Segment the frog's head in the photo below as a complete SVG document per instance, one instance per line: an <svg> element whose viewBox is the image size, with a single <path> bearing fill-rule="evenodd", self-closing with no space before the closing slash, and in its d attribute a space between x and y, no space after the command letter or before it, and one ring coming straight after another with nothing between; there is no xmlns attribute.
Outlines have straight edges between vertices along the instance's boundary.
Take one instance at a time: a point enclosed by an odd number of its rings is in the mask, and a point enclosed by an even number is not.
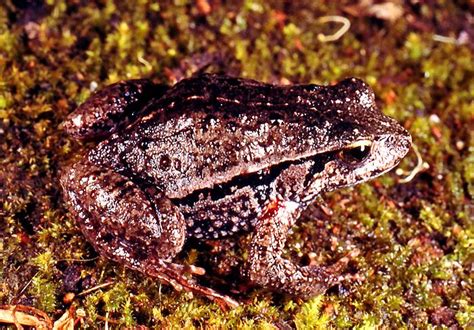
<svg viewBox="0 0 474 330"><path fill-rule="evenodd" d="M320 166L320 171L314 175L312 186L315 193L317 189L324 191L330 191L342 187L351 186L378 176L394 168L408 152L411 146L411 135L397 121L384 115L376 106L374 93L367 84L357 78L349 78L329 88L325 92L331 94L326 97L331 102L326 102L322 110L329 123L326 137L329 142L328 152L319 156L324 166Z"/></svg>

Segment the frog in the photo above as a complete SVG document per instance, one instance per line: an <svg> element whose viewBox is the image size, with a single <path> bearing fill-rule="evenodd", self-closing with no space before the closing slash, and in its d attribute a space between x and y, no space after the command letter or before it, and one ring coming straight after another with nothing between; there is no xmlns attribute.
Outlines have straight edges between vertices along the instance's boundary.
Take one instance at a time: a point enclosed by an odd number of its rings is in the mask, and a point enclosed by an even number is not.
<svg viewBox="0 0 474 330"><path fill-rule="evenodd" d="M375 94L368 84L357 78L348 78L328 86L313 84L278 85L214 73L201 73L180 81L172 86L156 83L150 79L125 80L108 86L98 91L67 116L61 127L75 139L96 144L63 169L59 178L66 205L85 237L101 256L170 285L176 289L202 295L225 307L237 307L240 301L201 284L197 279L207 271L202 267L174 262L186 242L228 239L250 234L241 277L252 285L297 297L308 298L322 293L350 276L344 272L348 264L360 251L353 249L331 265L301 265L283 257L288 236L303 211L323 194L370 180L387 172L399 164L411 147L411 135L401 124L381 112L376 104Z"/></svg>

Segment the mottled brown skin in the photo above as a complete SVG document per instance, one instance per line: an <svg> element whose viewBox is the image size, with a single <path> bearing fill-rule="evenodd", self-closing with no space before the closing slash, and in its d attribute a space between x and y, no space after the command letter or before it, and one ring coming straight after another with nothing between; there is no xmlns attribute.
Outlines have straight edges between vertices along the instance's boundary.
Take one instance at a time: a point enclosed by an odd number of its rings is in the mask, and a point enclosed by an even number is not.
<svg viewBox="0 0 474 330"><path fill-rule="evenodd" d="M248 261L243 273L253 283L275 290L305 297L316 295L343 279L341 273L350 256L329 267L310 266L300 267L281 257L288 231L292 227L302 211L322 193L368 180L393 168L406 154L411 144L411 138L407 131L392 119L383 115L375 106L373 91L363 82L352 77L330 87L312 85L278 86L224 76L206 74L184 80L169 89L146 80L132 80L109 86L94 95L68 117L64 124L65 129L78 139L104 139L78 162L64 170L61 182L70 210L77 220L85 236L102 255L172 284L207 296L222 304L236 306L237 302L185 277L186 272L197 274L204 272L201 268L173 264L172 259L182 248L186 238L213 239L252 232Z"/></svg>

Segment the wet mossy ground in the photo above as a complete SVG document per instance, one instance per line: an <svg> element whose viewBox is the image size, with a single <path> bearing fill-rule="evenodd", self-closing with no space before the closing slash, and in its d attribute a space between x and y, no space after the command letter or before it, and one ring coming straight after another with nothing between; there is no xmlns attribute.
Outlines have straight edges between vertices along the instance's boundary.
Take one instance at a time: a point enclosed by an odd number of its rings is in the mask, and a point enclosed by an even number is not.
<svg viewBox="0 0 474 330"><path fill-rule="evenodd" d="M120 326L242 328L373 328L377 326L416 328L438 327L467 328L474 326L473 284L474 150L474 74L472 2L429 1L382 7L382 11L350 2L282 1L176 1L166 4L149 1L102 1L6 0L0 8L0 304L35 306L57 320L67 309L73 311L78 324L91 327ZM201 280L243 301L243 306L225 313L208 300L173 291L157 281L100 258L77 229L71 216L66 212L57 179L60 166L88 147L69 139L59 128L61 120L96 89L121 79L148 77L169 83L200 68L204 62L210 65L205 69L276 83L306 83L329 84L351 75L363 78L374 88L382 111L400 121L411 133L425 164L423 171L404 184L395 171L366 184L322 196L331 216L315 205L307 211L289 239L287 256L298 262L330 264L355 246L362 251L347 270L364 278L358 281L346 282L313 299L305 301L246 287L244 281L234 277L234 270L241 264L248 236L233 242L189 246L179 259L206 265L209 274ZM341 25L320 20L325 15L342 15L352 23L348 31L336 41L324 42L319 35L332 35ZM416 155L412 152L399 167L408 172L416 166Z"/></svg>

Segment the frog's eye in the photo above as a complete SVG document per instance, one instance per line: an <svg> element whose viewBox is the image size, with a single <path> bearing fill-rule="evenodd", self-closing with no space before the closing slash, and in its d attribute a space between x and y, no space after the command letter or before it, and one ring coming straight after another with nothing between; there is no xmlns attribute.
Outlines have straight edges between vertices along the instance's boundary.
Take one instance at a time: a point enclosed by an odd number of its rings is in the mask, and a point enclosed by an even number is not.
<svg viewBox="0 0 474 330"><path fill-rule="evenodd" d="M365 160L369 156L371 147L371 143L368 141L361 141L354 144L348 148L343 150L338 153L338 158L346 163L353 165L357 164Z"/></svg>

